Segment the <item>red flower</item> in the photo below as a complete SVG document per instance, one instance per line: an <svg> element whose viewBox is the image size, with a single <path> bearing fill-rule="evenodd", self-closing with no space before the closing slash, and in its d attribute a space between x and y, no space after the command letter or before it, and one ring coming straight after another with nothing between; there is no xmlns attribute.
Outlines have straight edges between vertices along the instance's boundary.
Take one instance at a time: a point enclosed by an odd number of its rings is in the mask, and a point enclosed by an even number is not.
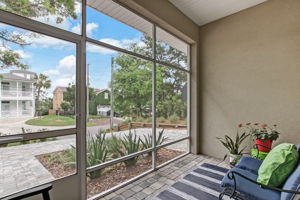
<svg viewBox="0 0 300 200"><path fill-rule="evenodd" d="M247 126L251 125L250 121L249 123L246 123Z"/></svg>
<svg viewBox="0 0 300 200"><path fill-rule="evenodd" d="M242 123L237 126L240 128L242 127Z"/></svg>
<svg viewBox="0 0 300 200"><path fill-rule="evenodd" d="M262 124L261 127L264 128L268 127L268 125L266 124Z"/></svg>

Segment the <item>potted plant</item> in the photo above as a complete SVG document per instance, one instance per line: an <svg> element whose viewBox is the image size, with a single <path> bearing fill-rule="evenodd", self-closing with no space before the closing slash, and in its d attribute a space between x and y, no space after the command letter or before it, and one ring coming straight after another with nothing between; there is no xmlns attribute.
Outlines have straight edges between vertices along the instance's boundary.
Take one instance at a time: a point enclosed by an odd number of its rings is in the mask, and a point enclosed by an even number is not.
<svg viewBox="0 0 300 200"><path fill-rule="evenodd" d="M246 148L246 146L240 150L240 148L243 142L243 141L250 135L245 132L240 136L238 132L237 133L235 139L230 138L228 135L225 135L224 138L221 138L217 137L218 140L223 144L226 149L228 149L229 153L227 153L224 157L224 161L228 156L230 164L234 166L239 160L242 157L244 149Z"/></svg>
<svg viewBox="0 0 300 200"><path fill-rule="evenodd" d="M280 133L277 130L277 125L269 126L266 124L262 124L256 123L252 125L249 122L247 125L246 123L248 130L249 128L249 133L253 138L253 140L258 150L262 152L268 152L271 150L273 141L274 141L277 139L278 139Z"/></svg>

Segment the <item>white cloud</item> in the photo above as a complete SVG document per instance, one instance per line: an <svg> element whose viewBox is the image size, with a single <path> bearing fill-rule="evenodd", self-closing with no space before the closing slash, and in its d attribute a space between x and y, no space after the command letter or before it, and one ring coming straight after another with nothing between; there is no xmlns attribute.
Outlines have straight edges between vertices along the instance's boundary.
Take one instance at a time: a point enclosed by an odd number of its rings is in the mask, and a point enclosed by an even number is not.
<svg viewBox="0 0 300 200"><path fill-rule="evenodd" d="M107 54L111 54L116 53L115 51L102 47L88 43L86 49L87 47L87 51L93 53Z"/></svg>
<svg viewBox="0 0 300 200"><path fill-rule="evenodd" d="M87 36L91 36L94 30L95 30L100 26L96 23L88 23L86 28Z"/></svg>
<svg viewBox="0 0 300 200"><path fill-rule="evenodd" d="M76 3L75 8L75 12L79 17L81 14L82 8L81 3L77 2Z"/></svg>
<svg viewBox="0 0 300 200"><path fill-rule="evenodd" d="M63 86L66 87L71 83L75 83L76 79L76 74L75 76L76 68L76 59L75 55L68 55L70 56L66 56L60 60L59 59L58 65L53 69L49 69L51 70L44 71L44 74L48 75L52 82L52 86L50 90L51 91L53 91L55 87L59 86Z"/></svg>
<svg viewBox="0 0 300 200"><path fill-rule="evenodd" d="M81 24L77 24L76 26L72 27L71 31L74 33L79 34L81 33Z"/></svg>
<svg viewBox="0 0 300 200"><path fill-rule="evenodd" d="M107 43L117 47L123 48L122 47L124 43L124 40L117 40L110 38L104 38L99 40L102 42Z"/></svg>
<svg viewBox="0 0 300 200"><path fill-rule="evenodd" d="M97 29L100 26L96 23L88 23L86 26L87 36L91 37L93 33L93 31ZM71 31L75 33L80 34L81 32L81 24L78 24L72 28Z"/></svg>
<svg viewBox="0 0 300 200"><path fill-rule="evenodd" d="M48 76L55 75L59 75L59 71L55 69L50 70L44 71L44 75L45 74Z"/></svg>
<svg viewBox="0 0 300 200"><path fill-rule="evenodd" d="M26 40L27 40L27 42L31 44L32 47L37 48L51 48L49 47L60 49L74 47L75 49L75 44L62 40L47 36L41 35L40 35L37 37L28 36Z"/></svg>
<svg viewBox="0 0 300 200"><path fill-rule="evenodd" d="M27 58L31 58L33 56L31 54L27 53L22 50L15 50L14 52L18 53L21 57L23 59Z"/></svg>
<svg viewBox="0 0 300 200"><path fill-rule="evenodd" d="M74 55L70 55L65 57L59 61L59 66L58 64L57 69L61 72L68 72L72 73L75 69L76 65L76 57Z"/></svg>
<svg viewBox="0 0 300 200"><path fill-rule="evenodd" d="M14 52L19 54L21 58L22 59L31 58L32 56L31 54L23 51L24 50L18 49L20 50L12 50ZM12 49L8 46L2 46L1 44L0 48L0 52L1 51L11 50Z"/></svg>
<svg viewBox="0 0 300 200"><path fill-rule="evenodd" d="M136 44L141 47L146 45L138 38L130 39L128 39L118 40L110 38L105 38L98 40L100 41L117 47L126 49L127 48L132 44L134 43L138 43ZM105 54L109 54L116 53L115 51L105 48L96 45L88 44L87 45L87 50L88 52Z"/></svg>
<svg viewBox="0 0 300 200"><path fill-rule="evenodd" d="M57 23L56 21L57 17L56 15L48 15L50 16L40 17L35 18L33 19L43 23L59 28L66 30L70 30L71 24L69 20L67 18L62 21L61 23Z"/></svg>
<svg viewBox="0 0 300 200"><path fill-rule="evenodd" d="M56 85L54 88L57 86L62 86L67 87L68 85L68 84L72 83L72 79L68 77L61 77L63 78L56 79L54 84Z"/></svg>

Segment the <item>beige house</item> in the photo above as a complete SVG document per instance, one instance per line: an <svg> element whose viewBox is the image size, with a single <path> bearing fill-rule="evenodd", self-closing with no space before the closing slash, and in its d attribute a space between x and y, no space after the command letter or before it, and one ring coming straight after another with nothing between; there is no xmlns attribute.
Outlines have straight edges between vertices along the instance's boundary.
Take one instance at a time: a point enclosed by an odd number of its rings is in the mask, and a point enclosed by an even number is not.
<svg viewBox="0 0 300 200"><path fill-rule="evenodd" d="M53 109L51 110L49 110L49 114L56 114L57 112L61 107L60 108L62 101L63 103L64 98L63 95L64 97L64 92L68 91L67 90L67 88L65 87L58 86L58 88L57 86L53 92Z"/></svg>

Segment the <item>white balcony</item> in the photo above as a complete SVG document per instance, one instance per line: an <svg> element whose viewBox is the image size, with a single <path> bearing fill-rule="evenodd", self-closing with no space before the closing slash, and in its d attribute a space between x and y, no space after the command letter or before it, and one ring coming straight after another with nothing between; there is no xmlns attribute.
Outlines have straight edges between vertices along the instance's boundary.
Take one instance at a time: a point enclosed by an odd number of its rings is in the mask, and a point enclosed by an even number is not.
<svg viewBox="0 0 300 200"><path fill-rule="evenodd" d="M25 110L21 110L19 111L19 115L17 115L17 111L13 110L14 111L1 111L1 115L2 119L4 117L29 117L33 116L33 111L32 109L29 109Z"/></svg>
<svg viewBox="0 0 300 200"><path fill-rule="evenodd" d="M29 88L25 90L14 88L6 89L2 88L0 92L0 96L3 97L24 97L31 98L35 95L33 95L33 91L32 88Z"/></svg>

